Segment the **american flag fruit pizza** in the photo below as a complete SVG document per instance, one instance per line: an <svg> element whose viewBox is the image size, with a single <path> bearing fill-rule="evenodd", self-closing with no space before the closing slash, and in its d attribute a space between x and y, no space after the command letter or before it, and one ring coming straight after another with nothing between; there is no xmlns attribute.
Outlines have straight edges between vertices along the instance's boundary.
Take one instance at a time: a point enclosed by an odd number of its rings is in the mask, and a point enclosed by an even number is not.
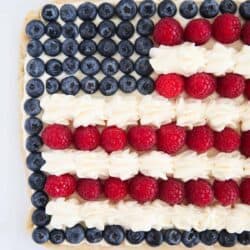
<svg viewBox="0 0 250 250"><path fill-rule="evenodd" d="M153 0L89 1L58 0L47 4L27 16L22 37L21 59L22 129L24 150L32 207L29 219L29 228L34 241L52 249L75 250L96 249L151 249L156 246L160 249L181 249L193 247L198 250L231 247L238 249L249 247L250 243L250 33L250 1L232 0Z"/></svg>

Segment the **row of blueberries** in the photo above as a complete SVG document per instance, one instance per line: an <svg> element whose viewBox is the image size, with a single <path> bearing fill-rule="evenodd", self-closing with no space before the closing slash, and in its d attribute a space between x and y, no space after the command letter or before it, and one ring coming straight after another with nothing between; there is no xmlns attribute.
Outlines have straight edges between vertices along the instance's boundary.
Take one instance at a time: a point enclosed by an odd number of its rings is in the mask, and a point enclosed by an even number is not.
<svg viewBox="0 0 250 250"><path fill-rule="evenodd" d="M56 229L49 232L45 227L37 227L33 232L33 240L38 243L42 244L50 240L51 244L62 244L65 240L71 244L79 244L86 238L87 242L92 243L98 243L103 240L108 244L116 246L122 244L125 239L131 244L136 245L146 242L150 246L155 247L160 246L164 242L170 245L178 245L181 243L190 248L202 243L209 246L216 244L217 242L224 247L232 247L239 243L243 245L250 245L250 231L245 231L240 234L230 233L225 230L218 232L215 230L209 230L198 232L194 230L186 231L182 231L175 229L162 230L160 231L153 229L147 232L141 231L135 232L131 230L124 230L120 225L112 225L106 226L104 230L101 231L95 228L85 229L82 225L78 224L73 227L65 229L65 231Z"/></svg>

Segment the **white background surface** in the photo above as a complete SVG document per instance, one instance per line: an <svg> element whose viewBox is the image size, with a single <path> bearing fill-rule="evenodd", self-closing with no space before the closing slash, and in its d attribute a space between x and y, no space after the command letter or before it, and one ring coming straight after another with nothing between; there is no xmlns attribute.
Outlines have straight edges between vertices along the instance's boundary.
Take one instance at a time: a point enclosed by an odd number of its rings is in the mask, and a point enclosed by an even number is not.
<svg viewBox="0 0 250 250"><path fill-rule="evenodd" d="M33 243L29 235L25 230L25 222L27 215L29 200L26 191L26 182L24 172L24 164L21 158L20 151L19 124L18 111L20 107L18 95L18 76L19 38L23 20L28 11L38 7L47 0L1 0L0 7L0 85L0 174L0 250L39 250L45 248L37 246Z"/></svg>

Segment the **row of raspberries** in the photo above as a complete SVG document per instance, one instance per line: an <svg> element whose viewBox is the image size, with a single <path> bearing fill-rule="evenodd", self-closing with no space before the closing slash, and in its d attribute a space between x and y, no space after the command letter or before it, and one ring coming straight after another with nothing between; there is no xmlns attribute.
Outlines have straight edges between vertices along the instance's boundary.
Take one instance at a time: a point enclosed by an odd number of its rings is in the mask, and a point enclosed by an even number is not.
<svg viewBox="0 0 250 250"><path fill-rule="evenodd" d="M250 154L250 131L242 132L241 136L237 131L231 128L227 127L220 132L214 132L207 125L194 127L192 130L187 130L183 127L179 126L174 123L163 125L158 129L147 125L140 125L131 127L126 131L120 128L113 126L104 128L100 134L98 128L94 126L82 127L77 128L72 135L70 127L56 124L47 126L42 133L42 139L45 145L53 149L66 149L70 147L72 142L77 149L90 151L95 149L99 146L102 146L105 151L109 153L120 150L123 150L128 144L137 151L147 151L152 150L155 148L171 155L174 155L180 151L185 145L190 149L199 153L205 152L213 147L219 151L228 153L240 149L241 153L249 158Z"/></svg>
<svg viewBox="0 0 250 250"><path fill-rule="evenodd" d="M245 179L240 183L240 187L234 180L229 180L223 181L215 180L212 185L208 181L201 179L195 180L191 180L185 183L179 180L171 178L164 181L159 181L151 177L139 175L127 181L122 181L121 179L111 177L104 181L92 179L82 179L76 180L76 178L68 173L64 175L58 176L52 175L48 176L45 186L45 190L52 198L64 197L68 197L76 191L81 198L88 201L92 201L101 198L103 194L107 198L112 201L115 202L125 199L129 195L133 199L141 203L143 203L159 199L171 205L187 203L202 207L207 206L212 204L215 198L218 202L224 206L232 205L237 202L240 198L243 203L250 204L250 178Z"/></svg>

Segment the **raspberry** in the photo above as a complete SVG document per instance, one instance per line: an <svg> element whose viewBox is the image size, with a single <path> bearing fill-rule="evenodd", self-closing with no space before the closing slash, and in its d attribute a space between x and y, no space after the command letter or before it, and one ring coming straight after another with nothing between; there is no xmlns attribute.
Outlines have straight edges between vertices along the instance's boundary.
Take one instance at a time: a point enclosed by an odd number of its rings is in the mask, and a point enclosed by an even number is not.
<svg viewBox="0 0 250 250"><path fill-rule="evenodd" d="M114 202L121 200L125 198L127 194L127 187L126 183L121 180L122 179L116 178L111 177L105 181L104 192L106 197L110 199L112 201L116 201Z"/></svg>
<svg viewBox="0 0 250 250"><path fill-rule="evenodd" d="M246 80L245 83L245 87L244 94L247 99L250 100L250 80Z"/></svg>
<svg viewBox="0 0 250 250"><path fill-rule="evenodd" d="M184 78L180 75L172 73L173 74L160 75L156 81L156 91L161 95L167 98L175 98L179 96L183 90L184 82Z"/></svg>
<svg viewBox="0 0 250 250"><path fill-rule="evenodd" d="M171 178L169 178L169 179L160 183L159 194L160 199L171 205L180 204L183 202L185 193L184 192L184 185L181 181Z"/></svg>
<svg viewBox="0 0 250 250"><path fill-rule="evenodd" d="M240 38L241 24L239 18L232 14L226 13L216 17L212 25L212 32L214 39L224 44L226 44L234 42Z"/></svg>
<svg viewBox="0 0 250 250"><path fill-rule="evenodd" d="M100 136L99 132L97 128L93 126L90 126L86 127L80 127L76 129L73 135L74 144L77 149L82 150L88 150L90 151L95 149L99 146L100 142Z"/></svg>
<svg viewBox="0 0 250 250"><path fill-rule="evenodd" d="M102 189L101 184L99 180L89 179L79 179L77 183L77 189L76 187L77 192L81 198L85 199L83 200L92 201L96 200L99 198L102 191Z"/></svg>
<svg viewBox="0 0 250 250"><path fill-rule="evenodd" d="M240 197L242 202L246 204L250 205L250 178L247 178L243 180L240 185Z"/></svg>
<svg viewBox="0 0 250 250"><path fill-rule="evenodd" d="M194 98L199 99L203 99L207 97L213 93L215 91L216 87L216 80L211 74L203 73L197 73L187 78L185 85L185 89L188 95Z"/></svg>
<svg viewBox="0 0 250 250"><path fill-rule="evenodd" d="M170 17L166 17L166 18L161 19L155 26L153 34L153 38L156 43L171 46L181 44L183 41L183 30L179 22L176 20Z"/></svg>
<svg viewBox="0 0 250 250"><path fill-rule="evenodd" d="M44 189L47 194L52 197L55 198L63 197L67 197L74 193L74 192L76 188L76 181L75 177L69 174L63 174L65 175L58 176L52 175L48 176L46 181Z"/></svg>
<svg viewBox="0 0 250 250"><path fill-rule="evenodd" d="M241 95L244 91L245 86L245 82L244 77L241 76L241 75L230 73L229 73L222 77L220 77L218 78L217 91L218 92L220 96L228 98L235 98Z"/></svg>
<svg viewBox="0 0 250 250"><path fill-rule="evenodd" d="M156 199L158 192L158 184L156 180L154 178L146 176L140 175L139 175L131 179L131 180L129 184L129 192L131 197L140 203L142 203Z"/></svg>
<svg viewBox="0 0 250 250"><path fill-rule="evenodd" d="M52 125L50 125L45 128L42 133L42 139L45 145L52 149L64 149L68 148L71 144L72 140L72 135L71 131L67 126L56 124Z"/></svg>
<svg viewBox="0 0 250 250"><path fill-rule="evenodd" d="M186 41L192 42L196 44L196 45L200 45L204 44L210 39L211 35L211 25L209 21L205 19L199 18L197 19L191 20L187 25L184 32L184 36Z"/></svg>
<svg viewBox="0 0 250 250"><path fill-rule="evenodd" d="M238 149L240 144L240 135L234 130L230 128L223 128L225 129L220 132L215 132L214 135L214 147L218 150L222 152L226 152L228 153Z"/></svg>
<svg viewBox="0 0 250 250"><path fill-rule="evenodd" d="M202 153L213 147L214 141L214 137L213 132L208 126L204 125L205 126L198 126L187 132L187 140L186 142L188 147L193 150L199 153Z"/></svg>
<svg viewBox="0 0 250 250"><path fill-rule="evenodd" d="M250 157L250 130L247 131L243 132L242 132L241 136L241 140L240 149L241 153L247 157Z"/></svg>
<svg viewBox="0 0 250 250"><path fill-rule="evenodd" d="M242 42L248 45L250 45L250 21L246 21L243 25L241 31L241 38Z"/></svg>
<svg viewBox="0 0 250 250"><path fill-rule="evenodd" d="M130 128L128 132L128 140L130 144L135 150L140 151L144 151L151 150L154 146L156 143L156 133L154 128L150 126L142 125L140 126L135 126Z"/></svg>
<svg viewBox="0 0 250 250"><path fill-rule="evenodd" d="M173 124L169 124L161 126L159 130L157 132L157 144L158 150L162 151L169 154L175 154L184 146L186 138L186 132L184 128L176 125L175 123L171 123Z"/></svg>
<svg viewBox="0 0 250 250"><path fill-rule="evenodd" d="M207 181L202 179L197 179L199 180L192 180L188 181L185 185L186 198L189 203L202 207L204 207L211 204L213 200L213 191L211 186Z"/></svg>
<svg viewBox="0 0 250 250"><path fill-rule="evenodd" d="M109 153L114 151L123 150L127 143L126 133L123 129L113 126L112 127L108 127L104 129L101 135L101 144L104 149Z"/></svg>
<svg viewBox="0 0 250 250"><path fill-rule="evenodd" d="M239 188L237 183L233 180L221 181L217 181L216 179L213 184L214 195L217 200L224 206L226 206L234 204L237 200L239 196Z"/></svg>

